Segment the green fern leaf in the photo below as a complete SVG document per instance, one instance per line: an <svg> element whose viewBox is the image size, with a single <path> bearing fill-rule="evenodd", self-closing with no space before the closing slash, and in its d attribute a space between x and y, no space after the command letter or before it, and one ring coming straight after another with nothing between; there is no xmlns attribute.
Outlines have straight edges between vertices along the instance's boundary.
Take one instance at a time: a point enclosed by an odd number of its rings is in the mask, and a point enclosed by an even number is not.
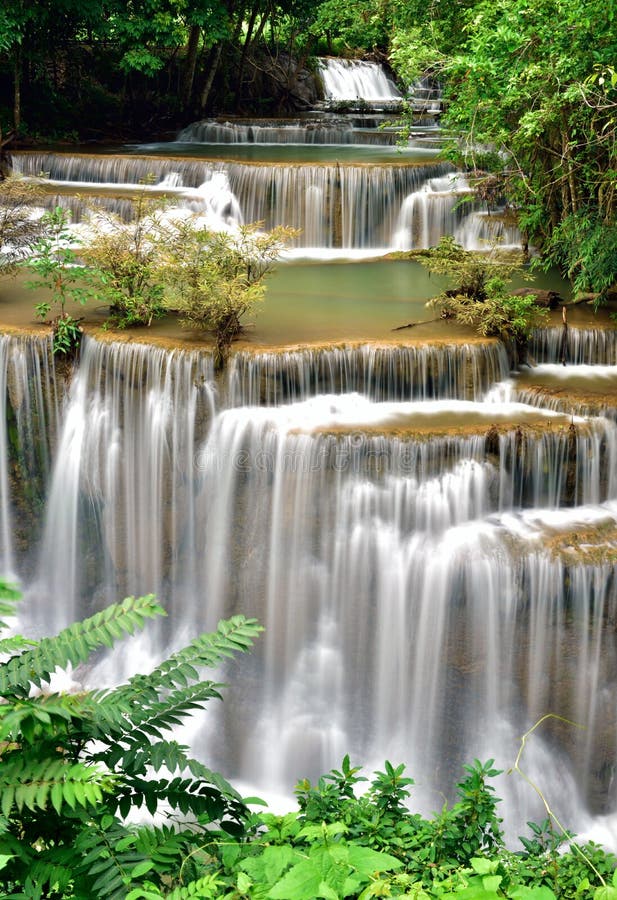
<svg viewBox="0 0 617 900"><path fill-rule="evenodd" d="M147 857L134 847L138 837L112 818L104 829L100 823L92 823L91 827L80 832L75 842L75 846L79 861L77 865L77 880L85 896L107 900L125 900L132 873L137 865L145 863Z"/></svg>
<svg viewBox="0 0 617 900"><path fill-rule="evenodd" d="M235 616L227 620L220 621L216 631L202 635L186 647L171 656L147 676L140 675L132 678L124 689L120 689L121 696L125 699L131 698L131 691L135 698L140 697L142 691L153 690L158 691L162 689L171 690L177 687L183 687L199 678L198 667L216 667L226 658L231 657L238 652L244 652L251 648L255 639L263 629L255 619L247 619L243 616Z"/></svg>
<svg viewBox="0 0 617 900"><path fill-rule="evenodd" d="M156 602L153 595L139 598L130 597L83 621L73 624L53 638L43 638L35 648L28 650L0 665L0 696L15 693L26 696L32 682L39 687L43 681L48 681L56 667L65 668L68 664L77 665L87 660L93 651L102 646L110 646L115 638L109 628L110 621L117 623L125 634L130 634L142 627L146 619L165 612Z"/></svg>
<svg viewBox="0 0 617 900"><path fill-rule="evenodd" d="M13 585L3 580L0 580L0 617L5 616L14 616L16 604L21 599L21 592ZM0 629L7 628L7 623L0 619Z"/></svg>
<svg viewBox="0 0 617 900"><path fill-rule="evenodd" d="M20 635L14 635L0 640L0 654L5 655L13 655L28 648L37 646L37 642L26 638ZM0 621L0 627L2 627L2 623Z"/></svg>
<svg viewBox="0 0 617 900"><path fill-rule="evenodd" d="M103 793L115 789L114 778L97 766L78 763L68 763L64 757L55 758L42 757L36 752L20 748L3 757L0 773L0 789L2 814L8 818L15 807L20 813L24 807L34 811L47 809L51 805L60 814L65 803L73 809L77 806L92 807L103 801Z"/></svg>

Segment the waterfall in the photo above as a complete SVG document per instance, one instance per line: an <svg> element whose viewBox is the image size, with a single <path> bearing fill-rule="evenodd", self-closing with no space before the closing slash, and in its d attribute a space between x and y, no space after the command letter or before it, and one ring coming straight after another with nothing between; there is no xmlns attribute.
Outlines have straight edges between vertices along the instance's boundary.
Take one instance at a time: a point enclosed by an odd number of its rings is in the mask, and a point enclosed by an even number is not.
<svg viewBox="0 0 617 900"><path fill-rule="evenodd" d="M568 327L565 351L566 363L573 365L588 364L617 365L617 331L609 328L588 328ZM564 327L539 328L533 334L529 344L530 355L540 363L562 363Z"/></svg>
<svg viewBox="0 0 617 900"><path fill-rule="evenodd" d="M521 243L521 235L517 226L508 222L504 217L503 212L490 213L475 211L466 216L454 232L454 238L464 249L472 251L485 251L494 247L501 249L520 249Z"/></svg>
<svg viewBox="0 0 617 900"><path fill-rule="evenodd" d="M225 576L233 570L251 597L251 608L266 625L266 638L247 679L233 686L248 712L251 742L237 740L234 761L245 778L277 790L306 773L319 774L341 748L354 747L354 758L375 765L384 757L408 759L426 805L435 802L430 790L477 751L488 730L496 742L486 742L501 759L539 710L558 709L590 719L589 698L598 677L614 682L612 639L600 622L616 612L612 566L575 567L577 582L566 563L538 549L538 535L560 526L576 528L580 510L557 509L565 498L569 436L553 428L527 435L521 448L516 428L501 435L494 454L481 436L410 439L365 436L366 423L383 414L383 405L337 395L283 407L228 410L219 415L208 438L205 465L213 465L211 505L218 544L209 570L208 593L218 613L232 609L239 586ZM594 503L615 493L615 483L602 486L600 471L613 472L615 462L614 425L599 422L589 434L580 434L576 451L579 501ZM560 676L547 679L533 649L543 646ZM510 729L502 741L491 725L507 715ZM559 647L567 647L573 658L566 673L559 664ZM578 624L594 614L593 635L578 635ZM350 415L361 420L348 435L340 432L341 421ZM233 461L223 481L215 462L223 458ZM321 421L328 434L297 433ZM412 420L421 404L405 404ZM576 610L574 623L564 615L568 608ZM258 534L260 554L250 552ZM596 669L586 669L592 652ZM261 674L254 690L255 666Z"/></svg>
<svg viewBox="0 0 617 900"><path fill-rule="evenodd" d="M467 189L463 182L454 181L455 192L447 193L453 181L446 173L452 168L446 164L424 165L274 165L210 162L191 160L109 156L93 157L19 152L13 156L15 170L27 175L48 172L59 195L48 199L55 204L62 195L63 185L72 184L76 189L85 184L116 193L121 188L127 196L100 196L97 203L125 215L130 194L140 190L139 181L153 176L157 181L153 188L198 211L209 212L223 222L263 222L266 230L282 224L300 230L295 246L385 251L400 246L401 210L411 197L429 197L436 202L422 212L422 237L413 242L413 246L428 246L454 230L462 215L455 207L456 193ZM75 198L69 203L77 221L90 205L86 198ZM175 186L168 181L171 171L174 175Z"/></svg>
<svg viewBox="0 0 617 900"><path fill-rule="evenodd" d="M362 100L370 104L400 102L403 97L392 80L387 77L383 68L379 64L358 60L349 60L337 58L323 58L318 61L326 99L337 102Z"/></svg>
<svg viewBox="0 0 617 900"><path fill-rule="evenodd" d="M317 394L345 393L357 391L377 400L420 398L424 399L454 397L477 399L487 391L490 385L505 378L510 366L503 343L493 342L470 344L392 346L364 345L353 347L309 349L271 353L239 352L232 357L229 375L229 396L232 405L269 405L303 399Z"/></svg>
<svg viewBox="0 0 617 900"><path fill-rule="evenodd" d="M5 336L0 344L5 429L0 431L0 490L3 564L19 569L25 584L24 623L33 633L50 632L128 593L156 591L171 615L133 655L120 650L91 679L116 678L235 611L257 616L266 626L264 639L234 670L230 695L195 738L211 765L259 790L290 792L296 778L316 776L337 764L345 751L367 766L380 766L385 758L406 762L417 783L414 799L427 812L442 804L434 798L456 781L462 762L491 755L505 768L516 754L517 738L547 711L571 718L587 729L567 741L557 725L538 738L536 777L569 824L611 811L605 787L617 753L617 731L610 699L614 692L617 652L612 624L617 613L614 549L617 542L617 423L601 417L581 418L504 399L505 386L484 393L508 374L506 356L497 343L397 347L346 347L273 354L235 354L226 383L217 383L209 354L87 339L69 386L55 385L47 342ZM20 487L11 480L12 421L23 444L42 447L32 465L42 466L44 526L28 557L39 556L36 570L9 546ZM523 821L539 813L524 795L515 801ZM565 791L553 772L578 786ZM547 773L547 754L558 760Z"/></svg>
<svg viewBox="0 0 617 900"><path fill-rule="evenodd" d="M464 214L456 206L462 196L470 196L471 190L466 178L457 172L428 179L424 184L405 197L400 209L393 236L393 248L402 251L419 248L425 248L437 245L442 235L457 233L460 229L460 222Z"/></svg>
<svg viewBox="0 0 617 900"><path fill-rule="evenodd" d="M51 354L51 339L25 336L0 335L0 561L2 577L11 579L16 576L16 555L24 556L16 545L29 543L36 535L37 525L30 517L36 514L37 505L42 502L50 472L52 451L59 423L62 390L56 379Z"/></svg>
<svg viewBox="0 0 617 900"><path fill-rule="evenodd" d="M381 127L377 120L355 118L344 118L288 121L264 120L248 124L244 122L207 120L192 123L180 131L176 137L177 142L224 144L283 144L348 145L391 146L395 145L400 136L400 129L389 127Z"/></svg>
<svg viewBox="0 0 617 900"><path fill-rule="evenodd" d="M62 597L62 624L72 621L83 612L84 602L111 603L120 595L154 592L168 599L170 583L179 593L185 584L194 584L190 570L195 525L193 484L195 444L214 413L213 359L207 354L171 352L142 345L98 343L85 338L81 361L68 394L46 509L36 589L41 597ZM59 613L46 605L37 612L37 625L57 628ZM186 549L186 559L179 560L180 547Z"/></svg>
<svg viewBox="0 0 617 900"><path fill-rule="evenodd" d="M495 383L485 398L499 403L515 401L557 411L583 416L607 416L613 419L617 418L617 400L613 393L615 374L615 367L608 365L568 365L545 363L521 370L514 377Z"/></svg>

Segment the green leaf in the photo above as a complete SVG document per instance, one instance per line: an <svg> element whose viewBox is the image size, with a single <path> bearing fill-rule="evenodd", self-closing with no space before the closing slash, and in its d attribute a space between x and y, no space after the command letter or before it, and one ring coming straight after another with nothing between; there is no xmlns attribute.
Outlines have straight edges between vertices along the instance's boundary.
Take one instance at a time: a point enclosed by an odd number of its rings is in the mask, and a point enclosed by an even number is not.
<svg viewBox="0 0 617 900"><path fill-rule="evenodd" d="M135 866L131 873L131 878L138 878L140 877L152 869L155 865L153 860L148 859L142 861Z"/></svg>
<svg viewBox="0 0 617 900"><path fill-rule="evenodd" d="M479 875L488 875L494 873L499 863L495 861L484 858L475 857L470 860L470 864L474 871Z"/></svg>
<svg viewBox="0 0 617 900"><path fill-rule="evenodd" d="M236 885L236 889L240 894L244 894L248 893L253 884L252 880L250 878L247 874L243 872L239 872L237 876Z"/></svg>
<svg viewBox="0 0 617 900"><path fill-rule="evenodd" d="M296 865L271 889L267 895L272 900L314 900L318 895L319 888L322 881L321 872L312 860L307 860Z"/></svg>
<svg viewBox="0 0 617 900"><path fill-rule="evenodd" d="M617 887L610 885L603 885L596 889L593 896L595 900L617 900Z"/></svg>
<svg viewBox="0 0 617 900"><path fill-rule="evenodd" d="M347 845L349 863L362 875L369 876L379 872L385 872L395 870L401 868L403 863L391 855L383 852L378 852L366 847L351 843Z"/></svg>

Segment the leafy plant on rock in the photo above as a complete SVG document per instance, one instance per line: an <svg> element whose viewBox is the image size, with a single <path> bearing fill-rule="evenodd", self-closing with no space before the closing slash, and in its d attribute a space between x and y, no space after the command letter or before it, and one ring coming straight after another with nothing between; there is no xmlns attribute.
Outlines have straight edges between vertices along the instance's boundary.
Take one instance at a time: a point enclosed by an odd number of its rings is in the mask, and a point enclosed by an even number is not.
<svg viewBox="0 0 617 900"><path fill-rule="evenodd" d="M460 324L471 327L480 335L497 337L506 342L514 342L520 359L525 357L526 345L532 331L546 321L547 312L537 304L534 294L522 295L512 294L506 286L513 275L523 273L520 259L505 259L493 254L484 254L466 251L449 236L442 238L438 245L419 254L419 260L432 274L447 275L453 279L455 286L441 293L430 301L430 305L440 307L445 318L453 318Z"/></svg>
<svg viewBox="0 0 617 900"><path fill-rule="evenodd" d="M111 323L120 328L142 325L150 326L153 320L164 315L163 287L159 273L159 259L165 230L160 219L160 203L150 200L144 190L133 199L131 210L131 220L127 223L108 211L99 212L93 222L95 233L80 254L97 282L97 297L110 305Z"/></svg>
<svg viewBox="0 0 617 900"><path fill-rule="evenodd" d="M34 246L32 255L26 265L37 277L29 286L33 288L45 287L51 291L51 301L43 301L35 306L36 315L45 321L53 309L57 313L52 320L54 353L70 357L77 352L81 338L80 319L76 319L67 309L68 303L73 302L83 305L88 301L87 274L78 263L77 255L73 247L77 240L69 229L70 211L58 206L43 215L41 222L43 234Z"/></svg>
<svg viewBox="0 0 617 900"><path fill-rule="evenodd" d="M19 264L40 238L42 226L40 218L36 216L34 208L40 197L40 190L35 184L17 176L12 176L0 181L0 273L5 274L14 274Z"/></svg>
<svg viewBox="0 0 617 900"><path fill-rule="evenodd" d="M227 359L232 342L240 335L244 326L243 318L256 307L263 298L265 291L264 277L271 271L283 248L284 244L295 232L291 229L280 227L266 233L260 231L257 225L242 226L234 233L213 231L199 227L190 220L178 224L176 234L167 247L164 258L167 305L178 313L184 326L212 332L215 338L217 367L221 367Z"/></svg>

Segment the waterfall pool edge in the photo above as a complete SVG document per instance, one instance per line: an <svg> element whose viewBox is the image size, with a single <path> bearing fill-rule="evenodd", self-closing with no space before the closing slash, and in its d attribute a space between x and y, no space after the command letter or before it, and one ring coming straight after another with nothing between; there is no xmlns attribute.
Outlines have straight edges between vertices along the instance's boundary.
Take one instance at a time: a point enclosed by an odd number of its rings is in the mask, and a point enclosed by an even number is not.
<svg viewBox="0 0 617 900"><path fill-rule="evenodd" d="M368 343L403 345L451 342L485 342L490 339L480 338L470 329L439 318L439 311L426 307L427 300L441 289L444 280L433 277L417 262L410 260L381 259L372 261L294 262L281 264L268 278L265 299L248 322L240 340L234 343L233 350L261 351L302 347ZM213 345L206 335L182 329L175 318L167 317L146 327L101 330L109 312L106 307L74 304L68 310L76 317L84 316L84 329L103 340L136 341L186 349L207 349ZM34 305L49 296L45 289L28 289L29 274L0 281L0 328L23 330L43 335L47 327L35 319ZM594 313L587 305L569 309L570 324L574 327L612 328L606 308ZM558 290L564 298L570 297L567 285L554 274L545 275L537 273L533 285ZM393 330L410 322L416 323L413 328ZM558 317L554 313L550 323L558 325Z"/></svg>

